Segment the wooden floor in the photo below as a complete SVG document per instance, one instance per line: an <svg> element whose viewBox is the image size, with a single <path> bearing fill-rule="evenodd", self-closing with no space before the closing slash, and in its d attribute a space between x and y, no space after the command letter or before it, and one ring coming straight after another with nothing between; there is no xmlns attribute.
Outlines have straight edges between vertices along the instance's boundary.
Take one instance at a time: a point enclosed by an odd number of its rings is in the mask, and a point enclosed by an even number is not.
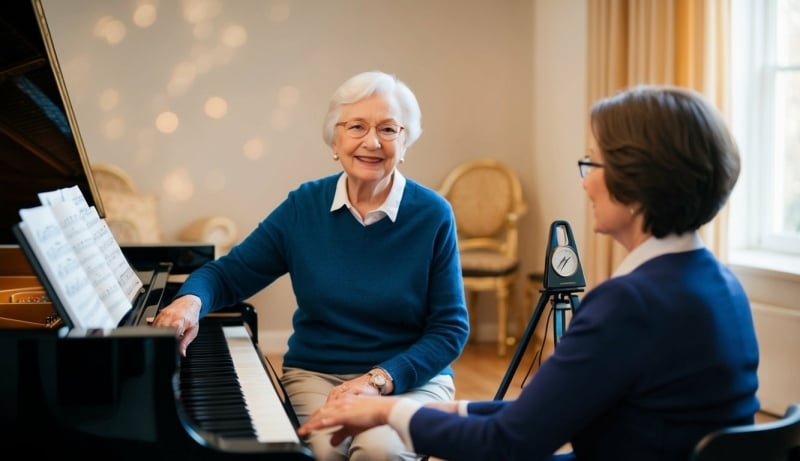
<svg viewBox="0 0 800 461"><path fill-rule="evenodd" d="M455 378L456 398L468 400L491 400L496 397L509 369L514 353L514 348L509 348L505 357L498 356L495 342L469 342L460 358L453 364ZM502 396L507 400L516 397L519 393L523 379L522 375L530 366L530 360L525 360L516 367L517 372L506 385L506 389Z"/></svg>
<svg viewBox="0 0 800 461"><path fill-rule="evenodd" d="M528 348L532 351L522 355L516 368L516 372L510 378L506 377L517 347L509 347L505 357L498 357L496 344L491 342L470 342L453 366L455 374L456 398L468 400L490 400L495 398L499 391L501 384L505 383L505 390L502 394L504 399L514 399L519 393L524 381L526 372L534 365L534 372L538 362L537 351L535 347ZM279 355L268 354L268 358L278 372L280 369L281 359ZM777 419L772 415L760 413L756 417L756 421L769 421Z"/></svg>

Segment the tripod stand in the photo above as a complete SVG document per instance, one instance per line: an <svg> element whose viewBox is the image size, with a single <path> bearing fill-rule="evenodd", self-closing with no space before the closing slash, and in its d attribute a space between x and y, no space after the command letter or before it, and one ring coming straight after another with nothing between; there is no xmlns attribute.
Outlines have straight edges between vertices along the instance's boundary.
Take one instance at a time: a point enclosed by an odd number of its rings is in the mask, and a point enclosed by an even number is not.
<svg viewBox="0 0 800 461"><path fill-rule="evenodd" d="M567 325L567 314L569 310L576 311L579 306L579 299L576 293L585 291L581 288L573 287L569 288L548 288L540 290L541 294L538 302L504 377L493 400L502 400L516 372L522 358L535 331L546 305L550 302L554 313L553 325L554 333L553 342L556 347Z"/></svg>

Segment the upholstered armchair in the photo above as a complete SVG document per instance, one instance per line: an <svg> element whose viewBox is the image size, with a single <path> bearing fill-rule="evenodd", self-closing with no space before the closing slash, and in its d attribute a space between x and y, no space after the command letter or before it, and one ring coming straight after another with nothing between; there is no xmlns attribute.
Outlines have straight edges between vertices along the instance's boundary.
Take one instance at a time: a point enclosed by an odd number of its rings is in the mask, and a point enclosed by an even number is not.
<svg viewBox="0 0 800 461"><path fill-rule="evenodd" d="M226 253L237 240L237 228L233 220L225 216L211 216L199 218L183 227L175 238L168 238L163 234L158 215L158 196L153 193L140 191L131 177L122 169L116 165L105 163L94 163L91 168L105 211L105 219L117 241L121 244L131 243L140 244L157 244L169 241L178 241L208 243L214 244L216 256Z"/></svg>
<svg viewBox="0 0 800 461"><path fill-rule="evenodd" d="M494 159L485 158L471 161L458 166L447 175L439 191L452 204L457 224L462 273L470 316L471 331L475 331L474 319L478 293L484 291L493 292L496 298L498 326L497 349L500 356L506 354L506 346L516 343L516 337L508 333L507 327L510 312L517 316L517 329L522 330L522 314L515 302L515 286L519 276L520 257L518 250L518 221L528 210L523 198L519 179L514 171L504 164Z"/></svg>

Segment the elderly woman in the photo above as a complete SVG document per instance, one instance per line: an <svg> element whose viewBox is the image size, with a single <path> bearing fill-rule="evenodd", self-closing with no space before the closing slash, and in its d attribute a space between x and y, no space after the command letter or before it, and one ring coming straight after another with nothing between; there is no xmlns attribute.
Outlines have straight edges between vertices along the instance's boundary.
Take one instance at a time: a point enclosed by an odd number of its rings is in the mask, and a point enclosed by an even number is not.
<svg viewBox="0 0 800 461"><path fill-rule="evenodd" d="M515 401L430 403L426 405L407 399L354 397L328 402L299 429L301 436L336 427L333 443L377 425L389 424L401 434L409 449L451 460L548 460L559 447L570 441L574 452L559 455L557 459L640 460L686 460L697 441L707 433L724 426L751 423L760 404L756 398L758 349L748 298L737 278L704 247L697 230L712 219L725 203L740 173L738 150L719 113L697 93L681 88L640 86L596 103L591 113L592 132L588 156L578 162L584 188L593 207L594 231L612 237L629 251L613 276L587 293L553 355L540 368Z"/></svg>
<svg viewBox="0 0 800 461"><path fill-rule="evenodd" d="M431 401L446 401L455 398L451 364L460 354L468 336L468 321L459 261L454 215L448 203L437 193L403 176L397 168L403 161L407 150L421 135L421 112L413 92L396 77L380 72L365 72L348 79L333 95L323 127L323 138L345 171L302 184L229 253L197 270L183 283L173 302L158 313L153 324L173 327L182 338L179 346L183 354L197 334L201 316L248 298L283 275L289 274L297 301L292 333L283 361L282 383L300 422L324 404L349 395L401 395L421 404ZM317 460L369 460L414 459L418 456L406 449L398 434L388 426L378 426L332 446L330 433L316 432L307 439Z"/></svg>

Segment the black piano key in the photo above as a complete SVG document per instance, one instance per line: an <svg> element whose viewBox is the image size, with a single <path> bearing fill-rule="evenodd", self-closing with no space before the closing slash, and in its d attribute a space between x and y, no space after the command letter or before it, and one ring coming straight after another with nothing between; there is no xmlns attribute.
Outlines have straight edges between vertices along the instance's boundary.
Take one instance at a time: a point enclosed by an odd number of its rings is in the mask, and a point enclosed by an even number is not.
<svg viewBox="0 0 800 461"><path fill-rule="evenodd" d="M255 431L250 418L224 334L220 325L216 324L205 325L187 350L187 356L182 360L180 374L179 389L180 400L186 412L198 427L223 437L238 438L255 438Z"/></svg>

